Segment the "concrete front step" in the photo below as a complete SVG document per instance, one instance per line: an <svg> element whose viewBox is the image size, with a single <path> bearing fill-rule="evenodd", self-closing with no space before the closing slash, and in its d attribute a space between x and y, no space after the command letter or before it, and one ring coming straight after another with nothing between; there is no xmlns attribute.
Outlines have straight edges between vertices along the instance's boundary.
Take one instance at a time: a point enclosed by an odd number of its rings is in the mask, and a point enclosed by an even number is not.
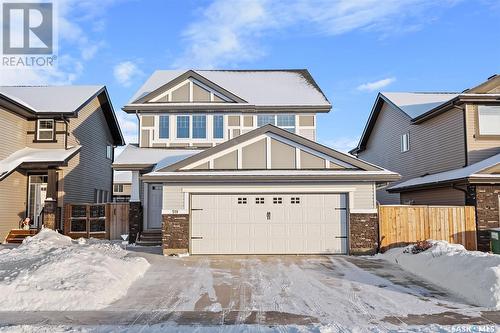
<svg viewBox="0 0 500 333"><path fill-rule="evenodd" d="M141 233L139 239L136 243L136 245L143 246L161 246L162 244L162 231L160 230L146 230L142 232Z"/></svg>

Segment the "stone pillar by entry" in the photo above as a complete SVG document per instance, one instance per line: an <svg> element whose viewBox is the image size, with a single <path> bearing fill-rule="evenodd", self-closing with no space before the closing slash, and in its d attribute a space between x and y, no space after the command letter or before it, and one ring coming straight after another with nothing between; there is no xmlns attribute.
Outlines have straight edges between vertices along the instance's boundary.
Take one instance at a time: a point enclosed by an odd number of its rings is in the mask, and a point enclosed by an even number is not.
<svg viewBox="0 0 500 333"><path fill-rule="evenodd" d="M129 204L129 238L128 240L130 244L135 243L139 235L143 229L143 208L140 199L140 171L132 171L131 196Z"/></svg>
<svg viewBox="0 0 500 333"><path fill-rule="evenodd" d="M56 218L57 206L57 202L55 199L49 198L47 199L46 199L44 204L43 219L43 225L45 228L49 228L55 230L56 228Z"/></svg>
<svg viewBox="0 0 500 333"><path fill-rule="evenodd" d="M355 255L360 255L375 254L378 249L379 236L378 229L378 213L349 213L349 233L350 235L349 240L350 254Z"/></svg>
<svg viewBox="0 0 500 333"><path fill-rule="evenodd" d="M162 226L162 237L163 251L164 255L188 253L189 249L189 214L166 214L161 216L163 221Z"/></svg>

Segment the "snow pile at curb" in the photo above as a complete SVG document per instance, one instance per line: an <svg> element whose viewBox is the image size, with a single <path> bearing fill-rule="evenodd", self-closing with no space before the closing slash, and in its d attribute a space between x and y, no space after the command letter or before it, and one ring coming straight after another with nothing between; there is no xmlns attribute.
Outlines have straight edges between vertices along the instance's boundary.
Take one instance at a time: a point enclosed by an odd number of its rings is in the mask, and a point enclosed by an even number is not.
<svg viewBox="0 0 500 333"><path fill-rule="evenodd" d="M69 310L87 310L103 308L125 295L130 285L148 269L149 264L144 258L126 257L128 253L117 245L106 241L80 239L76 241L49 229L42 229L36 236L27 238L18 248L1 250L0 255L0 311Z"/></svg>
<svg viewBox="0 0 500 333"><path fill-rule="evenodd" d="M404 253L405 248L410 250L411 246L404 248L396 248L374 256L400 265L403 269L421 277L449 291L475 305L500 309L500 256L476 251L468 251L460 244L450 244L444 241L429 241L433 244L431 248L418 254Z"/></svg>

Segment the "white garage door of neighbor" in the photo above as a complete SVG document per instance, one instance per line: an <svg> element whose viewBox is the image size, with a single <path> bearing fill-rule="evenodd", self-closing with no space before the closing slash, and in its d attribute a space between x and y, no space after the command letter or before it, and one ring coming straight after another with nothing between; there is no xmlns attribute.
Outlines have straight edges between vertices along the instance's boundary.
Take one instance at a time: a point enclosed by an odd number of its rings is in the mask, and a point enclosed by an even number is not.
<svg viewBox="0 0 500 333"><path fill-rule="evenodd" d="M196 254L298 254L347 253L347 196L343 194L193 194L191 198L191 253Z"/></svg>

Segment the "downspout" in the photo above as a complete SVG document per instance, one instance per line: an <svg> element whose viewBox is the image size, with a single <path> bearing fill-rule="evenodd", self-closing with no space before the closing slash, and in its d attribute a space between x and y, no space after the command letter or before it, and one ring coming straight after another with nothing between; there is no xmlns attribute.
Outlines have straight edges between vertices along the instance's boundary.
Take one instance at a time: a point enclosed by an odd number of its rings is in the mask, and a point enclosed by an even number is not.
<svg viewBox="0 0 500 333"><path fill-rule="evenodd" d="M138 139L137 141L138 143L139 148L141 146L140 139L140 134L141 128L140 123L140 119L139 115L138 110L135 110L135 114L137 118L138 122L138 129L137 133L138 137L137 137Z"/></svg>
<svg viewBox="0 0 500 333"><path fill-rule="evenodd" d="M67 144L68 128L68 122L66 118L65 118L63 114L61 114L61 118L65 124L65 128L64 143L64 147L66 151L68 147Z"/></svg>

